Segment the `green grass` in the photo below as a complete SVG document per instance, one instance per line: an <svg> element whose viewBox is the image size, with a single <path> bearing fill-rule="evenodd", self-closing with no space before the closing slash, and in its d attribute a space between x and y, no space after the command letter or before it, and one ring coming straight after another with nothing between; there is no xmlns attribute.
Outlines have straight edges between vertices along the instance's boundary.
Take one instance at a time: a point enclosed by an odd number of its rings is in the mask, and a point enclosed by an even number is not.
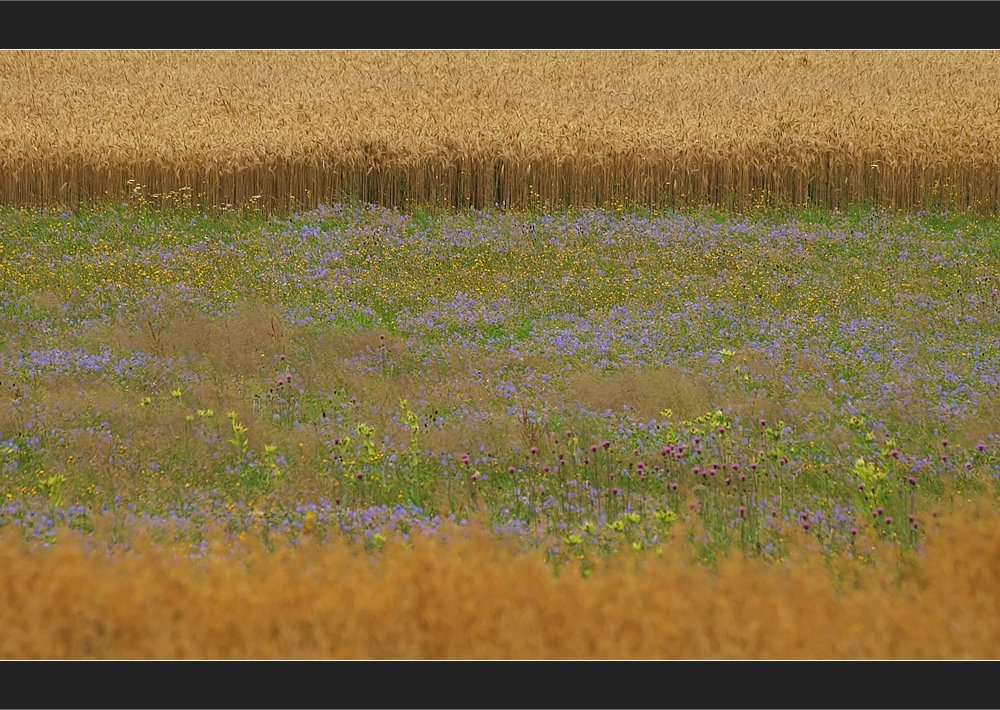
<svg viewBox="0 0 1000 710"><path fill-rule="evenodd" d="M245 535L269 515L268 531L295 536L312 505L322 533L368 540L444 516L476 517L561 559L661 545L681 523L710 559L732 546L776 560L795 536L809 535L827 553L864 555L873 539L918 546L929 512L960 497L996 492L1000 356L997 221L968 215L802 210L730 215L707 209L665 213L647 211L402 213L353 204L282 217L110 205L75 212L0 210L0 333L0 459L6 523L20 525L28 537L50 540L74 505L72 525L93 527L94 516L117 515L116 530L152 525L197 540L195 520L219 520ZM660 451L684 445L682 460Z"/></svg>

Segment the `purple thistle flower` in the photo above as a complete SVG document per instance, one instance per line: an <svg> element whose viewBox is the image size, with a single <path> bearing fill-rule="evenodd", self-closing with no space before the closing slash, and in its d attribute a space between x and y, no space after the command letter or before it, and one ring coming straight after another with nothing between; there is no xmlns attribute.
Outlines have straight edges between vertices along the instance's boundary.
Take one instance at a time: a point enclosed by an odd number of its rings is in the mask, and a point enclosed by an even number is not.
<svg viewBox="0 0 1000 710"><path fill-rule="evenodd" d="M695 466L693 469L693 473L698 476L701 472L701 470L699 466Z"/></svg>
<svg viewBox="0 0 1000 710"><path fill-rule="evenodd" d="M894 519L890 516L886 516L884 520L887 525L892 524L893 520Z"/></svg>
<svg viewBox="0 0 1000 710"><path fill-rule="evenodd" d="M470 463L470 458L468 454L463 454L461 458L462 463L466 465Z"/></svg>
<svg viewBox="0 0 1000 710"><path fill-rule="evenodd" d="M947 447L949 442L948 441L947 439L943 439L941 442L941 446L943 447Z"/></svg>
<svg viewBox="0 0 1000 710"><path fill-rule="evenodd" d="M900 453L898 450L894 449L890 452L890 456L897 459L900 457Z"/></svg>
<svg viewBox="0 0 1000 710"><path fill-rule="evenodd" d="M911 486L915 486L917 484L917 480L915 477L911 476L907 478L907 481Z"/></svg>
<svg viewBox="0 0 1000 710"><path fill-rule="evenodd" d="M811 524L807 521L802 524L802 528L806 531L810 530L811 526Z"/></svg>
<svg viewBox="0 0 1000 710"><path fill-rule="evenodd" d="M508 469L508 473L511 474L515 473L516 470L514 466L509 466Z"/></svg>
<svg viewBox="0 0 1000 710"><path fill-rule="evenodd" d="M746 508L743 506L739 506L738 510L738 514L742 517L745 516L746 512Z"/></svg>
<svg viewBox="0 0 1000 710"><path fill-rule="evenodd" d="M979 443L976 448L978 452L985 452L986 447L983 443Z"/></svg>
<svg viewBox="0 0 1000 710"><path fill-rule="evenodd" d="M858 529L855 527L851 527L850 529L850 533L852 536L856 536L858 533Z"/></svg>
<svg viewBox="0 0 1000 710"><path fill-rule="evenodd" d="M750 465L751 470L756 471L758 467L758 465L756 462L752 462Z"/></svg>
<svg viewBox="0 0 1000 710"><path fill-rule="evenodd" d="M864 483L860 483L857 488L859 490L857 491L862 491L865 489L865 485Z"/></svg>
<svg viewBox="0 0 1000 710"><path fill-rule="evenodd" d="M678 486L678 483L676 482L671 482L669 485L672 490L677 490Z"/></svg>
<svg viewBox="0 0 1000 710"><path fill-rule="evenodd" d="M594 445L591 445L590 449L592 453L596 453L597 452L599 447L598 446L597 444L592 444Z"/></svg>
<svg viewBox="0 0 1000 710"><path fill-rule="evenodd" d="M536 455L538 452L538 448L534 446L530 447L529 452L532 455Z"/></svg>
<svg viewBox="0 0 1000 710"><path fill-rule="evenodd" d="M644 470L645 468L645 463L642 461L638 461L636 464L636 468L640 471Z"/></svg>

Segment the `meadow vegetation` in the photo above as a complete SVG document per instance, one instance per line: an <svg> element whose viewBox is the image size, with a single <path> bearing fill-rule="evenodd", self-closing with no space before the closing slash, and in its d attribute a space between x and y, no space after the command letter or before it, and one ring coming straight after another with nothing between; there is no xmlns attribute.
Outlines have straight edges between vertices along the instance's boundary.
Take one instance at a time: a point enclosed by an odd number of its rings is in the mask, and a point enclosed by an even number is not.
<svg viewBox="0 0 1000 710"><path fill-rule="evenodd" d="M282 216L157 209L140 201L94 209L0 210L0 302L5 348L0 354L0 494L9 613L28 614L35 636L6 636L10 655L703 656L993 655L992 627L976 626L975 642L957 631L959 602L935 608L950 645L906 629L917 610L963 583L979 611L990 593L998 472L996 387L999 377L996 221L967 215L869 210L738 213L634 210L405 212L365 204L340 204ZM783 610L776 645L768 645L763 597L812 584L799 608L820 626L849 618L847 641L807 645ZM182 624L135 621L138 608L118 601L143 598L124 578L161 579L191 612L161 611ZM238 609L296 606L282 595L302 596L302 610L263 635L234 627ZM322 622L327 609L356 603L388 627L411 624L394 646L388 630L357 633L340 611ZM525 625L553 624L534 636L482 645L508 602ZM856 632L904 587L913 595L879 640L859 641ZM433 599L408 622L403 599L414 584ZM615 588L649 601L607 612ZM218 612L220 586L244 596L227 615ZM116 571L95 577L93 594L80 595L81 581L106 564ZM229 625L183 631L196 616ZM282 582L285 568L317 584ZM510 599L510 574L527 585Z"/></svg>

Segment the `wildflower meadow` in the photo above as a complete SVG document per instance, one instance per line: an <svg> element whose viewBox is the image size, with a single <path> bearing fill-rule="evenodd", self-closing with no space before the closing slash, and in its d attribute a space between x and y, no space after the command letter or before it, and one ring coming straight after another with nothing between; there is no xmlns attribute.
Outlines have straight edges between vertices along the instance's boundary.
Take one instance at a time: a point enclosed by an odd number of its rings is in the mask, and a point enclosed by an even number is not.
<svg viewBox="0 0 1000 710"><path fill-rule="evenodd" d="M406 211L352 201L285 214L154 207L136 200L91 207L0 210L0 550L9 581L48 610L42 625L14 601L6 611L4 655L91 657L945 657L996 655L1000 626L984 619L995 606L1000 413L1000 264L997 220L964 213L811 208L733 212L628 208ZM775 594L786 602L785 632L766 636L747 620L772 618ZM868 637L842 633L878 615L897 632ZM916 630L903 623L931 598L949 598ZM298 604L300 616L266 611Z"/></svg>

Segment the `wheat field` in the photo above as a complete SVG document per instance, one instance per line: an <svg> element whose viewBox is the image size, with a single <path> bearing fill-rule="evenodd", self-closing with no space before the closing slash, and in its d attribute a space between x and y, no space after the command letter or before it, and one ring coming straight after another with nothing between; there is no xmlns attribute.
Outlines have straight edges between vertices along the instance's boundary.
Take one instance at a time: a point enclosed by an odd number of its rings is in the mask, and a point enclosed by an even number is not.
<svg viewBox="0 0 1000 710"><path fill-rule="evenodd" d="M0 202L18 205L76 204L130 196L153 203L191 202L206 206L285 208L353 198L388 206L578 206L620 204L675 206L709 204L732 210L764 203L839 207L860 202L901 209L940 207L995 212L1000 202L998 134L1000 130L1000 55L993 52L921 51L641 51L610 52L402 51L237 52L219 51L12 51L0 53Z"/></svg>

